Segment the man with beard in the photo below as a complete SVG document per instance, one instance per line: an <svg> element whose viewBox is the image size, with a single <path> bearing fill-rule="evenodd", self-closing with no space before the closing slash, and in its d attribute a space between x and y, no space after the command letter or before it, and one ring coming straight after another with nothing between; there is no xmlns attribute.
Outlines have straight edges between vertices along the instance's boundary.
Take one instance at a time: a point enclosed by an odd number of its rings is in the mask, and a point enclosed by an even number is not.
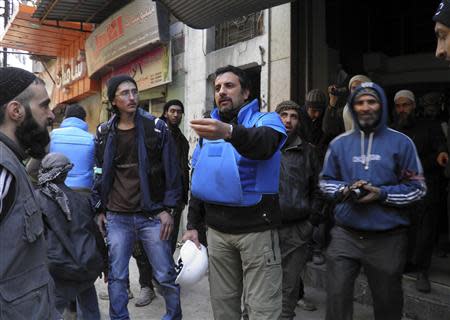
<svg viewBox="0 0 450 320"><path fill-rule="evenodd" d="M320 191L318 183L319 168L320 164L316 149L313 145L303 139L297 132L297 128L309 120L305 111L301 109L299 105L292 101L283 101L276 107L276 111L280 116L288 134L288 138L281 150L281 161L279 197L282 221L282 226L278 229L283 270L282 285L283 298L281 319L292 319L296 316L294 311L297 302L302 309L309 311L317 310L315 306L304 297L304 287L301 275L306 265L309 254L308 242L312 240L313 227L318 226L321 220L321 206Z"/></svg>
<svg viewBox="0 0 450 320"><path fill-rule="evenodd" d="M416 104L414 94L408 90L401 90L396 93L394 98L395 108L394 121L393 128L407 135L415 144L420 159L423 166L424 174L427 183L428 189L423 203L419 203L412 208L413 227L411 231L409 245L410 258L413 268L417 268L418 272L416 283L416 290L423 292L430 292L430 283L428 279L428 272L430 267L434 244L438 227L437 225L439 217L439 192L441 169L437 159L446 155L445 137L442 132L440 124L437 120L427 119L416 119L415 112Z"/></svg>
<svg viewBox="0 0 450 320"><path fill-rule="evenodd" d="M193 170L187 229L183 239L194 241L199 247L198 228L205 221L208 228L207 238L209 259L209 281L212 308L215 320L240 320L242 296L250 320L268 320L278 319L281 314L282 292L282 269L277 228L281 222L278 198L280 159L280 150L286 139L285 127L276 113L260 113L258 100L249 101L250 93L250 81L245 71L233 66L227 66L216 70L214 84L216 106L211 113L211 119L196 119L191 121L191 126L200 138L192 160Z"/></svg>
<svg viewBox="0 0 450 320"><path fill-rule="evenodd" d="M426 189L421 164L413 142L405 135L387 127L388 106L383 89L374 83L367 82L356 88L349 100L349 107L354 120L355 128L333 140L328 148L320 178L320 186L325 195L337 202L334 209L335 225L331 231L331 241L326 253L327 269L327 320L352 320L353 310L354 282L363 266L372 294L375 320L401 320L403 307L402 274L406 258L407 232L410 221L402 208L419 200L425 195Z"/></svg>
<svg viewBox="0 0 450 320"><path fill-rule="evenodd" d="M26 157L42 158L46 153L45 148L49 141L47 126L55 118L49 107L50 100L43 81L30 72L18 68L8 67L0 69L0 224L0 250L2 258L0 260L0 309L2 314L1 318L7 320L25 319L44 320L56 318L56 310L54 306L54 286L49 273L46 260L47 250L45 241L42 214L23 163Z"/></svg>

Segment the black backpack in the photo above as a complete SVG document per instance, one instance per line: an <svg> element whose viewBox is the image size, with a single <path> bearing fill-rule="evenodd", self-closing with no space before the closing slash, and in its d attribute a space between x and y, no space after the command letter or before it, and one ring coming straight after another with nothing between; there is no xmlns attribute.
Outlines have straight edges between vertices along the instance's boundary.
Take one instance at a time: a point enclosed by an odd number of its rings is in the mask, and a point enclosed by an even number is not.
<svg viewBox="0 0 450 320"><path fill-rule="evenodd" d="M41 204L45 219L46 231L46 237L48 245L47 254L50 274L56 280L83 282L88 281L95 281L104 269L107 252L103 238L94 220L95 215L89 198L72 190L65 192L69 199L69 206L72 212L72 217L70 222L66 217L55 201L46 196L45 194L38 190L36 193Z"/></svg>

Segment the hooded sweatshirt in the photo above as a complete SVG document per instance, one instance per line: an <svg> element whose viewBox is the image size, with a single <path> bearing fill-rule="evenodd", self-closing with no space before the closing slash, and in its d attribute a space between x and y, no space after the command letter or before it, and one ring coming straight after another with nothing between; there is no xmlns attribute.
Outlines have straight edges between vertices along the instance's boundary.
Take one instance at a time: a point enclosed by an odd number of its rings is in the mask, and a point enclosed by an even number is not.
<svg viewBox="0 0 450 320"><path fill-rule="evenodd" d="M367 82L358 87L349 99L349 104L355 125L354 129L339 136L331 142L326 155L323 168L320 177L320 188L326 195L335 200L339 199L343 187L348 186L359 180L364 180L381 189L380 199L370 203L361 204L349 199L337 204L334 211L337 225L363 231L385 231L409 225L409 219L403 207L421 199L427 193L422 168L414 143L406 135L387 127L388 106L385 94L382 88L372 82ZM355 96L366 88L371 88L376 91L380 99L381 109L380 118L375 128L368 133L361 130L353 107Z"/></svg>

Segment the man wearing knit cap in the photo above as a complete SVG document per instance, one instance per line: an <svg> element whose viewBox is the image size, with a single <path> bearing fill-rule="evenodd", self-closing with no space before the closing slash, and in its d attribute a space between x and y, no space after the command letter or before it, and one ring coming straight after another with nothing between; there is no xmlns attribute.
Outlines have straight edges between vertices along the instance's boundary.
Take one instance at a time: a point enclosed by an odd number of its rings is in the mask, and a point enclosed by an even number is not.
<svg viewBox="0 0 450 320"><path fill-rule="evenodd" d="M312 128L311 139L312 137L311 143L318 147L321 141L323 136L322 125L322 121L325 109L327 105L327 98L325 94L321 90L317 89L312 89L307 93L305 101L305 107L308 114L312 122Z"/></svg>
<svg viewBox="0 0 450 320"><path fill-rule="evenodd" d="M49 107L50 100L43 81L30 72L17 68L7 67L0 69L0 241L1 248L0 271L0 302L1 318L6 320L27 319L43 320L56 318L56 310L54 306L54 286L49 273L46 260L47 252L46 242L44 238L44 228L40 206L35 197L32 186L28 178L23 162L29 156L41 159L45 154L45 148L49 141L47 126L55 118Z"/></svg>
<svg viewBox="0 0 450 320"><path fill-rule="evenodd" d="M437 40L436 57L450 61L450 0L443 0L439 5L437 10L433 18L435 22L435 32Z"/></svg>
<svg viewBox="0 0 450 320"><path fill-rule="evenodd" d="M312 237L313 227L318 225L321 220L321 206L320 191L318 187L319 161L315 147L303 139L299 134L297 128L310 120L304 109L302 109L294 101L283 101L277 106L276 111L280 116L288 134L288 138L281 150L281 164L279 190L279 199L281 211L282 225L278 230L280 241L283 274L282 283L283 300L282 305L282 319L292 319L296 316L294 312L297 302L302 309L312 311L316 309L315 305L304 297L304 287L301 275L309 255L309 243Z"/></svg>
<svg viewBox="0 0 450 320"><path fill-rule="evenodd" d="M421 164L413 142L403 134L387 128L388 106L383 89L375 83L367 82L357 87L348 101L355 125L355 129L334 139L329 146L320 177L320 186L324 194L336 203L334 210L335 225L331 231L331 241L326 251L327 275L327 320L352 320L353 310L354 282L362 266L367 277L372 296L375 320L401 320L403 304L402 277L406 258L407 230L411 222L402 208L422 199L426 191Z"/></svg>
<svg viewBox="0 0 450 320"><path fill-rule="evenodd" d="M180 288L175 282L177 276L171 251L170 238L173 228L173 210L181 199L181 181L177 164L172 160L176 158L176 153L171 136L166 124L138 107L139 94L136 82L129 75L116 75L107 82L107 95L114 115L109 121L99 126L97 131L96 148L97 167L101 173L95 187L96 194L100 195L100 199L96 206L99 212L99 222L102 229L106 220L109 257L108 289L110 301L110 319L128 319L129 315L127 307L128 299L127 287L129 274L128 267L135 241L140 240L152 267L154 277L161 286L166 306L165 320L178 320L182 318L180 302Z"/></svg>
<svg viewBox="0 0 450 320"><path fill-rule="evenodd" d="M418 120L415 114L416 100L414 94L408 90L400 90L395 94L394 99L395 107L393 128L394 128L411 138L415 145L422 164L428 189L424 201L417 204L411 207L411 218L414 222L412 227L409 231L409 247L408 268L418 271L416 282L416 290L423 292L430 292L431 288L428 277L428 273L431 263L433 248L438 228L437 224L439 219L439 202L440 182L442 171L439 161L443 157L448 157L446 150L445 137L437 120L423 118Z"/></svg>

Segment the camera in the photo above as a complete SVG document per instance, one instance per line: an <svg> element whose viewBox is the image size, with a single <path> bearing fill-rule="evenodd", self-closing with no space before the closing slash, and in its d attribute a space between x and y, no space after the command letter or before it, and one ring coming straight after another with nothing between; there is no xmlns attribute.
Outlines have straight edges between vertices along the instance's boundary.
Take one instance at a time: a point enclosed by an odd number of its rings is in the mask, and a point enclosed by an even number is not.
<svg viewBox="0 0 450 320"><path fill-rule="evenodd" d="M362 198L368 194L370 192L362 188L356 188L351 190L350 191L350 197L354 200L358 200Z"/></svg>
<svg viewBox="0 0 450 320"><path fill-rule="evenodd" d="M346 87L332 87L331 90L331 94L335 96L343 96L347 95L347 91Z"/></svg>

